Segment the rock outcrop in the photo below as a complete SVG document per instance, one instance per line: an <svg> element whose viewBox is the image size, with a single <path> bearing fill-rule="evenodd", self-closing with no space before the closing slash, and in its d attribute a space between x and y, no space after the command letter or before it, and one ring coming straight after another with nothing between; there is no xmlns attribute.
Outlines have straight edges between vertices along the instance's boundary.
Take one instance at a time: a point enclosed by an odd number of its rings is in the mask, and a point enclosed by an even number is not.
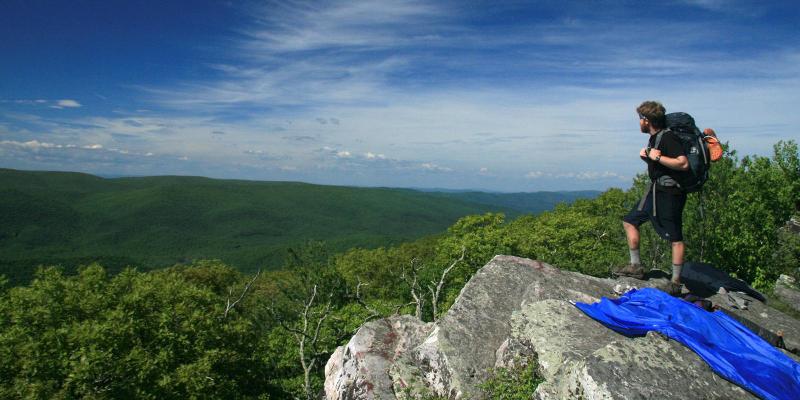
<svg viewBox="0 0 800 400"><path fill-rule="evenodd" d="M693 352L681 344L653 333L635 339L623 336L594 321L572 305L570 301L595 302L604 296L614 297L633 287L659 287L667 283L664 278L642 281L625 278L618 280L596 278L558 269L542 262L508 256L496 256L467 283L451 308L437 323L425 323L409 316L399 316L371 322L363 325L347 345L337 349L326 365L325 395L327 399L382 399L411 398L434 395L455 399L484 398L479 386L493 367L508 367L515 363L536 361L545 382L540 384L532 396L537 399L746 399L755 397L717 375ZM709 298L731 315L744 320L764 338L773 339L777 330L782 330L787 347L800 347L800 322L752 299L747 310L731 309L720 296Z"/></svg>
<svg viewBox="0 0 800 400"><path fill-rule="evenodd" d="M787 275L780 275L779 279L776 282L774 290L774 295L780 300L796 311L800 312L800 286L795 278Z"/></svg>
<svg viewBox="0 0 800 400"><path fill-rule="evenodd" d="M778 280L776 282L774 290L774 296L787 305L796 311L800 312L800 284L795 277L787 275L780 275ZM796 238L800 238L800 220L796 217L792 217L782 229ZM795 271L796 276L798 271Z"/></svg>

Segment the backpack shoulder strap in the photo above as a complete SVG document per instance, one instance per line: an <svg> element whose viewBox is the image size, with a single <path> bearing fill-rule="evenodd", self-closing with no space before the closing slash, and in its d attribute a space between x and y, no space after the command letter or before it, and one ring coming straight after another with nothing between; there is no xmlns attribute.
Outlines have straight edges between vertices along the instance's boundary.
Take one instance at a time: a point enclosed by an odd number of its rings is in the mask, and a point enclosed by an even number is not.
<svg viewBox="0 0 800 400"><path fill-rule="evenodd" d="M653 148L658 149L660 145L660 143L663 137L664 133L668 132L667 131L667 129L665 129L660 131L659 131L656 136L655 142Z"/></svg>

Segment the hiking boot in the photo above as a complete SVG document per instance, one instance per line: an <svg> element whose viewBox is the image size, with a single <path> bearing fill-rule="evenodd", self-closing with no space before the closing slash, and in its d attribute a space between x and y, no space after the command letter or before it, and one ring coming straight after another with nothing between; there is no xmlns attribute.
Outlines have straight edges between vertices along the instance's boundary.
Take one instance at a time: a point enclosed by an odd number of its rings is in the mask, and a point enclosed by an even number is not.
<svg viewBox="0 0 800 400"><path fill-rule="evenodd" d="M641 280L643 279L645 274L643 267L639 264L630 264L630 263L616 269L611 272L616 277L630 277Z"/></svg>
<svg viewBox="0 0 800 400"><path fill-rule="evenodd" d="M684 291L685 287L683 284L677 283L670 281L666 286L665 290L664 291L670 295L673 296L677 297L682 295Z"/></svg>

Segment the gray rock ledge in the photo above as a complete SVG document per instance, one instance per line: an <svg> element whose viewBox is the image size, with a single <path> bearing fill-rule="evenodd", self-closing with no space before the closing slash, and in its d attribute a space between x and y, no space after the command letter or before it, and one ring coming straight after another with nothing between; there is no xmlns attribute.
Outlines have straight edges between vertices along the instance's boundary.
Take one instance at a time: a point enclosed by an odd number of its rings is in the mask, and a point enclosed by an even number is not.
<svg viewBox="0 0 800 400"><path fill-rule="evenodd" d="M596 302L601 296L614 297L632 287L664 287L665 279L638 280L626 278L617 280L597 278L559 269L539 261L503 255L498 255L478 271L465 286L451 308L436 324L422 322L411 316L400 316L370 322L361 327L348 344L337 349L326 365L325 397L330 400L415 398L424 395L436 395L456 399L481 399L483 395L478 387L492 367L507 367L514 363L527 360L536 360L546 381L531 396L536 399L754 399L752 395L717 375L693 352L681 344L654 333L644 337L630 338L612 331L582 313L569 301ZM710 298L732 316L745 319L757 328L763 337L773 337L778 329L782 330L788 347L800 347L800 322L752 299L749 310L729 309L722 298Z"/></svg>

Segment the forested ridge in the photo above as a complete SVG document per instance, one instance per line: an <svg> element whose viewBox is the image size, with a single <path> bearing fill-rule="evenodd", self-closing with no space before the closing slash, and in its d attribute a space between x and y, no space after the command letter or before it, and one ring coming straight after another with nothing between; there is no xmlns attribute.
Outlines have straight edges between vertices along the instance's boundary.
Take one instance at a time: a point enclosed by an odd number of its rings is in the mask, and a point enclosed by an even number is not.
<svg viewBox="0 0 800 400"><path fill-rule="evenodd" d="M508 254L541 260L561 268L596 276L608 276L611 267L627 262L627 248L620 220L646 188L646 176L638 176L630 190L610 189L596 198L579 200L543 213L509 220L501 213L487 213L463 217L441 234L392 246L332 253L324 243L313 241L292 248L281 269L244 273L219 261L207 260L150 271L129 268L113 275L97 264L82 267L77 275L69 275L54 267L39 269L33 282L24 286L0 285L0 398L316 398L321 388L324 364L337 345L343 345L364 321L396 313L414 314L426 321L434 321L447 310L471 275L496 254ZM713 165L711 178L701 194L690 194L683 219L688 259L709 262L767 292L780 273L797 274L800 249L797 236L785 233L784 223L796 213L800 194L800 158L796 142L778 142L771 157L754 156L738 157L733 151ZM642 233L642 257L649 267L669 270L669 245L659 239L648 225Z"/></svg>
<svg viewBox="0 0 800 400"><path fill-rule="evenodd" d="M218 259L237 269L250 273L260 269L275 269L280 267L288 249L297 247L310 240L323 241L331 252L341 252L355 246L374 248L396 244L441 232L462 216L493 211L517 216L524 212L550 209L559 202L594 196L600 192L574 192L503 194L442 194L403 189L330 186L290 182L266 182L169 176L120 178L108 179L86 174L70 172L24 171L0 169L0 274L5 274L12 284L29 282L37 265L62 265L72 274L77 266L97 262L114 274L127 266L136 266L140 271L209 258Z"/></svg>

